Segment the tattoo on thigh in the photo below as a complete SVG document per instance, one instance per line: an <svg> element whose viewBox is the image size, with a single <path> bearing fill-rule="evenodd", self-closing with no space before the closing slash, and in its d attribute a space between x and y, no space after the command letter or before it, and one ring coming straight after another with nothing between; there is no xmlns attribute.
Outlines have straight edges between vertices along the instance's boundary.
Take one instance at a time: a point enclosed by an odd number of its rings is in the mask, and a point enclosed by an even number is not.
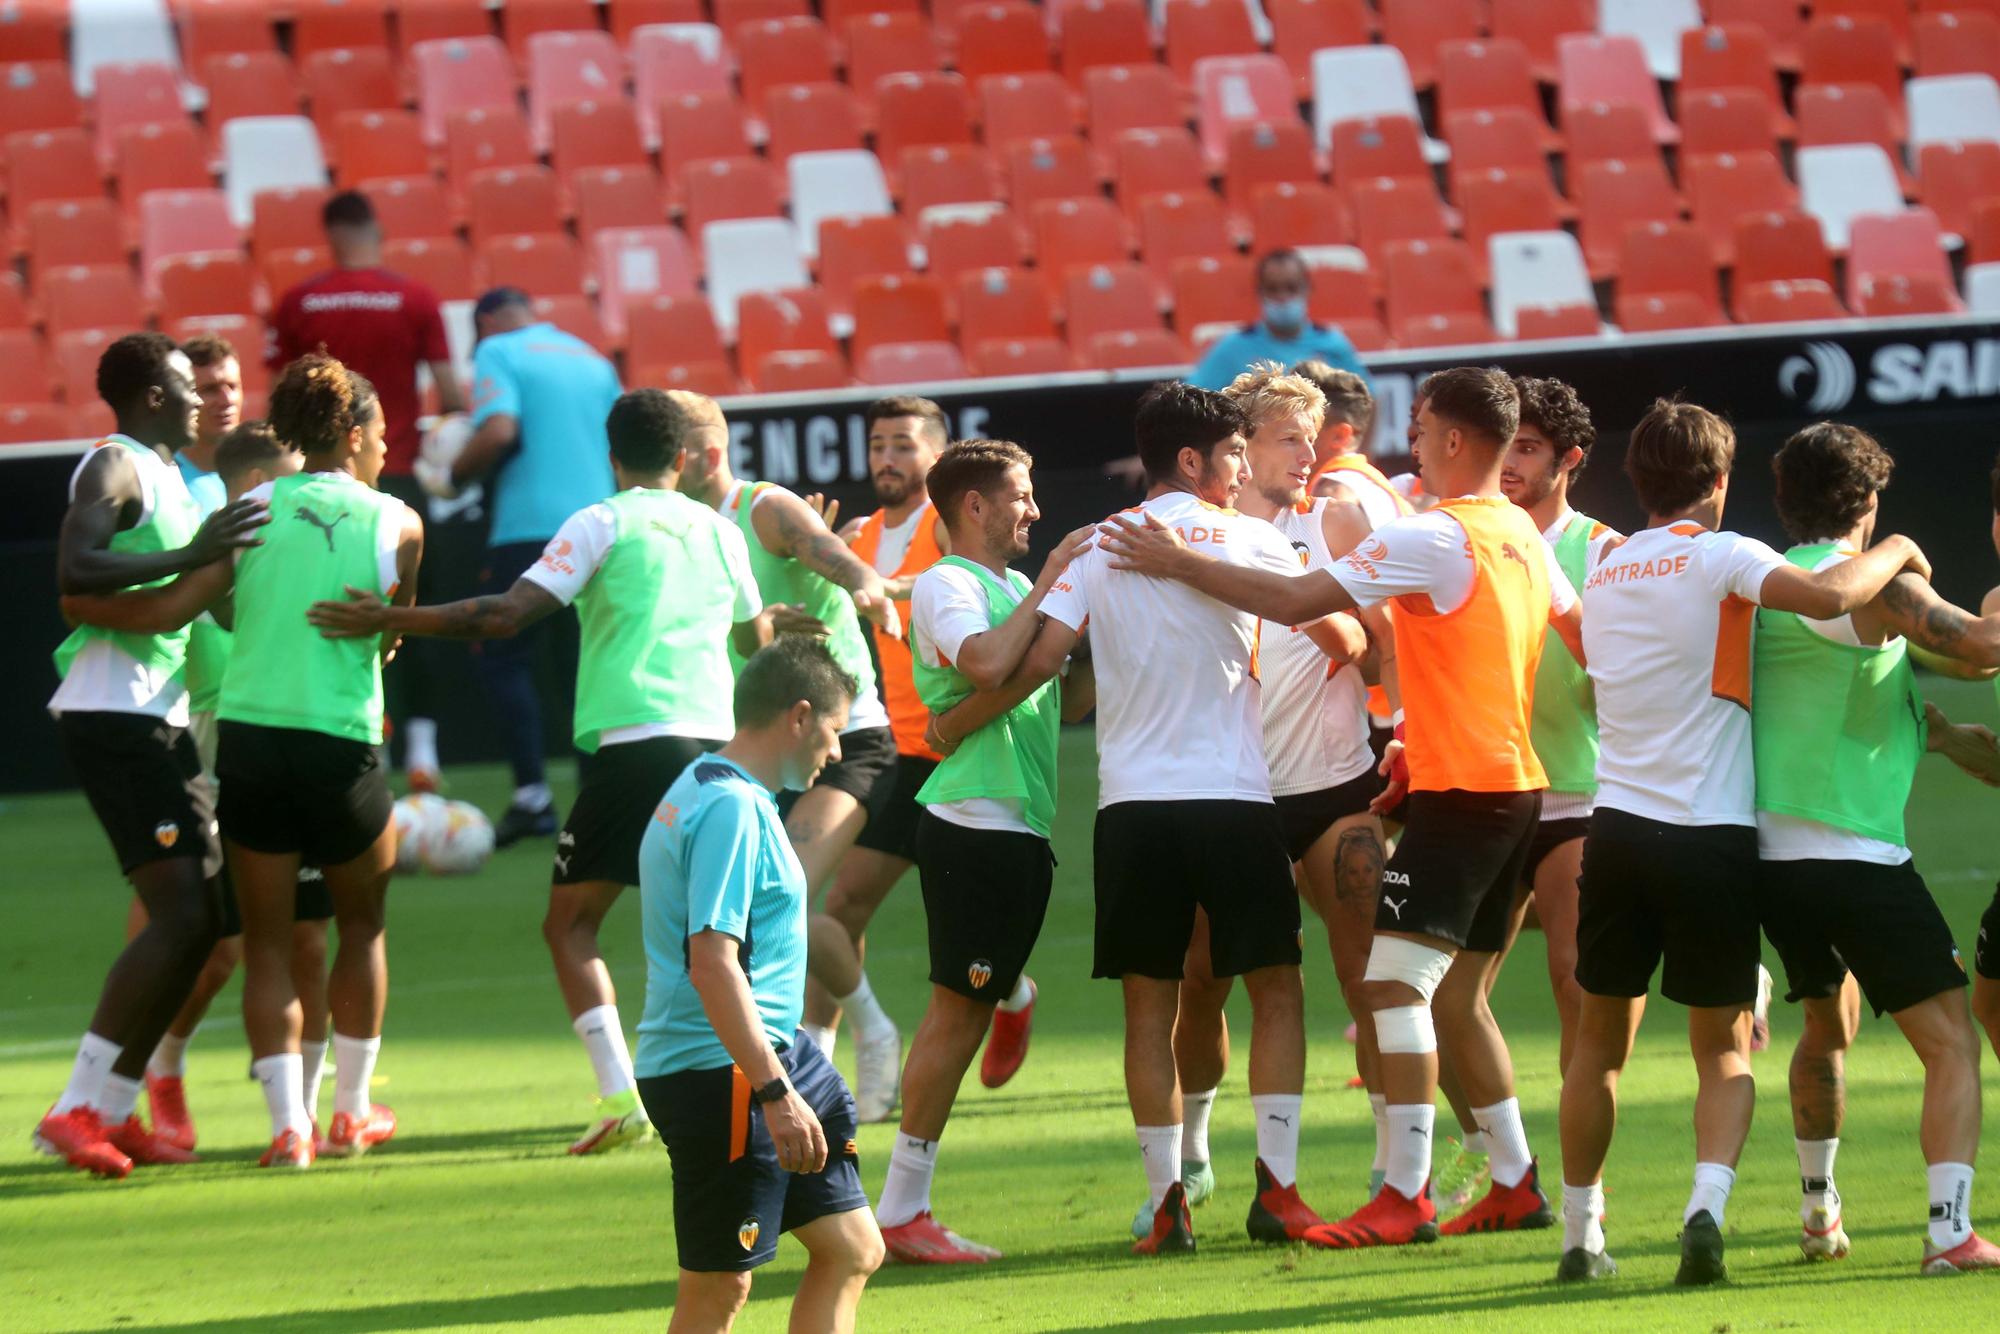
<svg viewBox="0 0 2000 1334"><path fill-rule="evenodd" d="M1379 892L1384 859L1381 843L1372 830L1363 826L1343 831L1337 839L1334 854L1335 886L1336 898L1343 904L1372 906Z"/></svg>

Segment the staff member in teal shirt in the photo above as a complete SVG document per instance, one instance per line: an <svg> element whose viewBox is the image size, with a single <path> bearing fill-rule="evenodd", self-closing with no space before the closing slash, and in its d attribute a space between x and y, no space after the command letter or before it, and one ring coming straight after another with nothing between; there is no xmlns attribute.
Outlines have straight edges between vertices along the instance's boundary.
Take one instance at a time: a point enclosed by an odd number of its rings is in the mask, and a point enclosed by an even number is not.
<svg viewBox="0 0 2000 1334"><path fill-rule="evenodd" d="M608 462L607 415L622 391L615 367L587 343L536 318L529 296L517 288L503 287L486 292L475 305L474 436L452 467L452 482L461 487L490 473L491 526L478 595L502 596L539 557L569 516L609 497L616 490ZM515 794L496 824L496 846L505 847L525 836L552 837L558 825L552 795L545 779L543 725L534 679L536 658L545 640L566 696L574 696L579 631L574 610L565 609L515 637L484 642L476 654L514 774Z"/></svg>
<svg viewBox="0 0 2000 1334"><path fill-rule="evenodd" d="M1312 324L1307 311L1311 282L1308 266L1296 250L1284 249L1265 254L1257 264L1257 280L1262 319L1217 341L1206 353L1188 381L1198 387L1218 391L1227 387L1240 373L1263 361L1291 366L1305 359L1318 359L1333 367L1369 377L1352 342L1336 327Z"/></svg>

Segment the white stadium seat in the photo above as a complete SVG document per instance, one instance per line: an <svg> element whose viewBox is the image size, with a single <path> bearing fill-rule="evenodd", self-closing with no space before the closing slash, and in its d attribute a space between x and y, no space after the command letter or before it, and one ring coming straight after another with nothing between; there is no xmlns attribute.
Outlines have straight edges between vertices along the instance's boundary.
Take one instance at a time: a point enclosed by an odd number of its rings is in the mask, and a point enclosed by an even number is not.
<svg viewBox="0 0 2000 1334"><path fill-rule="evenodd" d="M1984 263L1967 266L1964 276L1964 295L1967 306L1971 314L2000 315L2000 263Z"/></svg>
<svg viewBox="0 0 2000 1334"><path fill-rule="evenodd" d="M1697 0L1599 0L1599 32L1605 35L1628 35L1638 40L1645 52L1647 63L1655 77L1667 81L1678 81L1681 71L1680 42L1682 31L1703 26L1704 20Z"/></svg>
<svg viewBox="0 0 2000 1334"><path fill-rule="evenodd" d="M1804 210L1819 220L1828 248L1838 253L1847 250L1851 219L1862 214L1899 214L1905 205L1893 162L1882 148L1873 144L1801 148L1796 157L1796 174Z"/></svg>
<svg viewBox="0 0 2000 1334"><path fill-rule="evenodd" d="M808 259L817 258L819 223L830 218L866 216L893 216L894 210L881 164L873 152L858 149L797 153L788 160L789 191L801 254Z"/></svg>
<svg viewBox="0 0 2000 1334"><path fill-rule="evenodd" d="M70 0L72 74L77 95L88 98L95 92L95 70L102 65L125 62L164 64L178 70L181 64L173 23L164 0Z"/></svg>
<svg viewBox="0 0 2000 1334"><path fill-rule="evenodd" d="M235 222L246 229L253 220L253 202L258 192L293 187L321 187L327 185L327 173L318 135L311 119L295 116L240 117L224 124L222 137L224 186Z"/></svg>
<svg viewBox="0 0 2000 1334"><path fill-rule="evenodd" d="M1317 145L1323 150L1330 145L1331 128L1337 121L1372 116L1407 116L1421 126L1422 119L1407 63L1398 49L1384 45L1319 49L1312 54L1313 124ZM1447 161L1451 152L1445 144L1425 136L1425 157L1433 163Z"/></svg>
<svg viewBox="0 0 2000 1334"><path fill-rule="evenodd" d="M717 330L726 341L734 342L739 300L745 293L782 290L810 286L810 278L800 254L799 240L792 223L781 219L762 218L709 223L703 230L702 242L707 293Z"/></svg>
<svg viewBox="0 0 2000 1334"><path fill-rule="evenodd" d="M1489 238L1488 248L1492 279L1492 312L1494 328L1504 337L1513 338L1518 330L1518 313L1522 308L1576 304L1595 305L1594 291L1582 252L1575 238L1563 231L1499 233Z"/></svg>
<svg viewBox="0 0 2000 1334"><path fill-rule="evenodd" d="M1908 153L1913 164L1922 147L1930 143L1961 141L2000 141L2000 85L1988 74L1965 74L1911 79L1905 86L1908 127Z"/></svg>

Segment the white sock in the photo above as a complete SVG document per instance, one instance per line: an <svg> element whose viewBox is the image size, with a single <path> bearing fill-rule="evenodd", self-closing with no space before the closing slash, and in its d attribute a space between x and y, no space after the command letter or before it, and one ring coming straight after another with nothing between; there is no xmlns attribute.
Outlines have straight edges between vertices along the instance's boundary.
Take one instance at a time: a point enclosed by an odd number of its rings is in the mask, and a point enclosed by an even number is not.
<svg viewBox="0 0 2000 1334"><path fill-rule="evenodd" d="M1478 1129L1468 1131L1461 1128L1460 1143L1465 1152L1473 1154L1486 1153L1490 1155L1490 1144L1487 1135Z"/></svg>
<svg viewBox="0 0 2000 1334"><path fill-rule="evenodd" d="M58 1115L80 1106L95 1106L105 1078L122 1051L120 1045L87 1031L81 1041L69 1080L52 1111Z"/></svg>
<svg viewBox="0 0 2000 1334"><path fill-rule="evenodd" d="M1511 1097L1489 1107L1472 1109L1488 1151L1491 1178L1495 1184L1505 1187L1516 1186L1528 1174L1532 1160L1517 1098Z"/></svg>
<svg viewBox="0 0 2000 1334"><path fill-rule="evenodd" d="M437 726L435 720L425 717L413 717L404 721L403 730L405 745L405 770L436 770L440 768L436 744Z"/></svg>
<svg viewBox="0 0 2000 1334"><path fill-rule="evenodd" d="M1834 1181L1834 1167L1839 1141L1838 1137L1820 1140L1794 1139L1800 1168L1802 1194L1801 1218L1809 1223L1816 1209L1825 1209L1831 1217L1838 1217L1840 1209L1840 1196Z"/></svg>
<svg viewBox="0 0 2000 1334"><path fill-rule="evenodd" d="M1208 1137L1209 1124L1215 1099L1219 1090L1214 1088L1201 1092L1183 1092L1182 1151L1185 1161L1191 1163L1206 1163L1211 1161Z"/></svg>
<svg viewBox="0 0 2000 1334"><path fill-rule="evenodd" d="M802 1023L799 1030L813 1043L830 1062L833 1058L837 1031L834 1027L824 1027Z"/></svg>
<svg viewBox="0 0 2000 1334"><path fill-rule="evenodd" d="M1135 1127L1146 1175L1149 1193L1149 1211L1157 1212L1169 1188L1180 1181L1182 1127L1178 1125L1160 1126L1142 1126Z"/></svg>
<svg viewBox="0 0 2000 1334"><path fill-rule="evenodd" d="M997 1008L1003 1012L1016 1013L1027 1008L1036 998L1036 989L1032 979L1023 973L1018 978L1014 988L1007 999L999 1003Z"/></svg>
<svg viewBox="0 0 2000 1334"><path fill-rule="evenodd" d="M1433 1103L1402 1105L1387 1105L1386 1112L1389 1140L1384 1182L1406 1197L1415 1198L1430 1176L1435 1107Z"/></svg>
<svg viewBox="0 0 2000 1334"><path fill-rule="evenodd" d="M302 1093L303 1078L302 1059L298 1054L284 1053L255 1060L252 1066L253 1075L260 1081L267 1101L274 1140L288 1129L295 1130L303 1135L310 1133L310 1120L306 1115Z"/></svg>
<svg viewBox="0 0 2000 1334"><path fill-rule="evenodd" d="M855 990L848 995L836 998L837 1002L853 1024L859 1039L864 1041L894 1030L894 1025L876 999L864 973Z"/></svg>
<svg viewBox="0 0 2000 1334"><path fill-rule="evenodd" d="M1728 1198L1736 1178L1735 1170L1722 1164L1698 1162L1694 1168L1693 1189L1684 1213L1684 1223L1700 1212L1706 1210L1719 1228L1723 1225Z"/></svg>
<svg viewBox="0 0 2000 1334"><path fill-rule="evenodd" d="M875 1211L877 1223L884 1227L901 1226L931 1209L930 1190L936 1163L938 1141L922 1140L899 1131L892 1150L881 1194Z"/></svg>
<svg viewBox="0 0 2000 1334"><path fill-rule="evenodd" d="M1927 1169L1929 1201L1929 1236L1932 1244L1942 1249L1949 1249L1963 1243L1971 1234L1969 1202L1974 1170L1970 1164L1951 1162L1930 1164Z"/></svg>
<svg viewBox="0 0 2000 1334"><path fill-rule="evenodd" d="M302 1041L302 1097L309 1119L317 1121L318 1102L329 1044L327 1039L313 1040L307 1039Z"/></svg>
<svg viewBox="0 0 2000 1334"><path fill-rule="evenodd" d="M553 799L552 792L547 782L537 782L516 787L511 800L511 805L530 811L540 811L552 805Z"/></svg>
<svg viewBox="0 0 2000 1334"><path fill-rule="evenodd" d="M1258 1155L1270 1172L1276 1185L1283 1187L1295 1184L1296 1178L1302 1095L1252 1095L1251 1100L1255 1120Z"/></svg>
<svg viewBox="0 0 2000 1334"><path fill-rule="evenodd" d="M1376 1135L1375 1153L1371 1166L1371 1172L1385 1172L1387 1165L1389 1144L1386 1096L1381 1094L1369 1094L1369 1102L1375 1125Z"/></svg>
<svg viewBox="0 0 2000 1334"><path fill-rule="evenodd" d="M371 1111L370 1086L381 1044L381 1038L350 1038L336 1032L332 1038L336 1064L335 1112L364 1117Z"/></svg>
<svg viewBox="0 0 2000 1334"><path fill-rule="evenodd" d="M180 1036L168 1031L161 1038L147 1064L147 1074L156 1078L182 1078L185 1074L185 1053L189 1038Z"/></svg>
<svg viewBox="0 0 2000 1334"><path fill-rule="evenodd" d="M1604 1209L1602 1182L1584 1186L1573 1186L1565 1182L1562 1188L1562 1206L1564 1229L1564 1251L1579 1248L1593 1254L1602 1252L1606 1249L1602 1221Z"/></svg>
<svg viewBox="0 0 2000 1334"><path fill-rule="evenodd" d="M632 1064L617 1007L614 1003L597 1006L577 1016L573 1022L573 1028L585 1046L595 1073L601 1097L606 1099L636 1090Z"/></svg>
<svg viewBox="0 0 2000 1334"><path fill-rule="evenodd" d="M142 1081L129 1079L114 1072L106 1075L94 1104L106 1126L118 1126L134 1115L139 1094L143 1088Z"/></svg>

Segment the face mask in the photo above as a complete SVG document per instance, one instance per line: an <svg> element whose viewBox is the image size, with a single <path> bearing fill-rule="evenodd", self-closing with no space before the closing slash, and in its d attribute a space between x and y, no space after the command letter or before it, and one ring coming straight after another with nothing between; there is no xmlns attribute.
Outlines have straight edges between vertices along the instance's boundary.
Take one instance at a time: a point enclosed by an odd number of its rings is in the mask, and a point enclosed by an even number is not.
<svg viewBox="0 0 2000 1334"><path fill-rule="evenodd" d="M1268 326L1278 329L1299 329L1304 327L1307 319L1307 303L1304 297L1286 299L1263 299L1262 306L1264 321Z"/></svg>

